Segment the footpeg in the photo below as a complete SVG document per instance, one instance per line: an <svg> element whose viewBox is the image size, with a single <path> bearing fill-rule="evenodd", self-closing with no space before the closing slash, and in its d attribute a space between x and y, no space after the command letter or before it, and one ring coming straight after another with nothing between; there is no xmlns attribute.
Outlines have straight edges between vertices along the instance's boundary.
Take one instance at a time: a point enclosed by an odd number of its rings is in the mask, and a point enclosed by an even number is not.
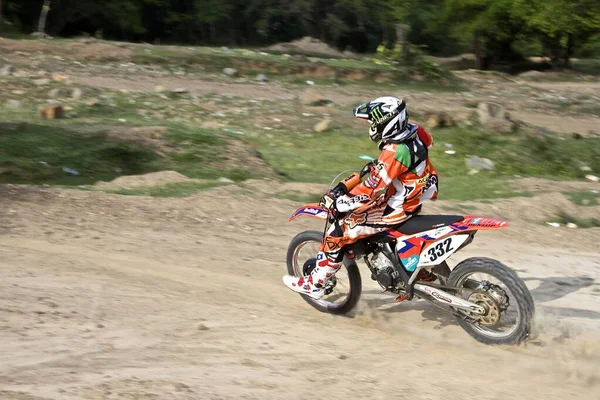
<svg viewBox="0 0 600 400"><path fill-rule="evenodd" d="M402 302L408 298L408 295L406 294L402 294L398 296L397 296L395 300L399 303Z"/></svg>

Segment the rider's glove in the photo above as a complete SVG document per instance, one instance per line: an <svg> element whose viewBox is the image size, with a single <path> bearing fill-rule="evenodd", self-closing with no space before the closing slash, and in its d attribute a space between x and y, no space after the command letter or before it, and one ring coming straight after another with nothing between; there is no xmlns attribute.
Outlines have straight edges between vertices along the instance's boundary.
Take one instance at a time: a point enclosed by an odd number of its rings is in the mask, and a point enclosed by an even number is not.
<svg viewBox="0 0 600 400"><path fill-rule="evenodd" d="M336 202L333 197L328 193L323 196L320 201L319 205L325 209L330 211L330 212L334 213L337 211L336 208Z"/></svg>
<svg viewBox="0 0 600 400"><path fill-rule="evenodd" d="M351 197L347 195L342 196L336 199L336 210L343 213L352 211L358 208L363 206L371 201L370 197L366 194L362 194Z"/></svg>

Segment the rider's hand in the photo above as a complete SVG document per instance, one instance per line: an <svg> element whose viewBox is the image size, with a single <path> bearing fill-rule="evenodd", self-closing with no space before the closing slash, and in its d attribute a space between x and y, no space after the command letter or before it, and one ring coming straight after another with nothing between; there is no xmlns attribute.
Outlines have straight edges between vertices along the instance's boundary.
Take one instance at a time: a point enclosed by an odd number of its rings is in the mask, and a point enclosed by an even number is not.
<svg viewBox="0 0 600 400"><path fill-rule="evenodd" d="M320 201L319 204L323 208L332 212L336 211L336 203L333 197L328 193L323 196Z"/></svg>

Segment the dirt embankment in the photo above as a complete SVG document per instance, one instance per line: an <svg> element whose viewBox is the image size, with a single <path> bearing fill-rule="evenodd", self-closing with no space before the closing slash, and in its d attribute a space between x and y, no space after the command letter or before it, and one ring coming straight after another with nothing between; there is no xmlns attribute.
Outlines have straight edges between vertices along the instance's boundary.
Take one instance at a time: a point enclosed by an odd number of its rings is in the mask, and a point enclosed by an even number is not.
<svg viewBox="0 0 600 400"><path fill-rule="evenodd" d="M85 60L111 59L127 61L133 53L130 49L110 43L104 43L96 42L91 39L79 42L55 43L51 41L46 42L14 40L0 38L0 49L4 52L10 52L14 51L42 53L68 57L72 59Z"/></svg>

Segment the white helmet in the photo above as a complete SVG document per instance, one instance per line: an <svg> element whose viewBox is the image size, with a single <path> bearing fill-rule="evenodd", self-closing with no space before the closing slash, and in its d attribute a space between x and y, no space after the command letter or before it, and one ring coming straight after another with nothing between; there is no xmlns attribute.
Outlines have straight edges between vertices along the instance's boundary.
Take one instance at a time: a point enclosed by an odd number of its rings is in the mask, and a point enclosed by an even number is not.
<svg viewBox="0 0 600 400"><path fill-rule="evenodd" d="M368 120L371 124L369 135L371 139L376 142L382 141L399 143L413 136L416 132L408 125L408 114L406 104L402 99L390 96L384 96L376 99L368 103L361 105L354 109L354 113L355 117Z"/></svg>

